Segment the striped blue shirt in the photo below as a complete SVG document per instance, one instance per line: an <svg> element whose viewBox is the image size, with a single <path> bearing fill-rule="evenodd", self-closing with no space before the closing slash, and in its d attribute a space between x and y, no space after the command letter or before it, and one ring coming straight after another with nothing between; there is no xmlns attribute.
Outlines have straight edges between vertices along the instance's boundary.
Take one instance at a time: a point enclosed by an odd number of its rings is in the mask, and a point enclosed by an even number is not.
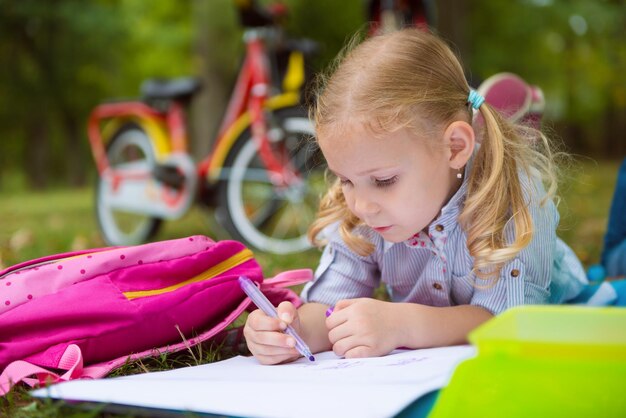
<svg viewBox="0 0 626 418"><path fill-rule="evenodd" d="M472 271L474 258L469 255L466 233L457 221L463 207L467 189L467 175L463 184L441 211L437 219L429 225L427 233L423 231L407 241L396 243L384 241L380 235L367 226L359 227L358 232L374 244L375 250L369 256L361 256L352 251L342 240L338 231L338 223L326 228L323 233L328 242L324 250L313 281L306 285L302 293L303 300L333 305L339 300L362 297L371 297L382 281L393 302L409 302L440 307L470 304L483 307L495 315L516 305L560 303L576 297L587 282L583 267L571 249L555 235L559 217L556 206L550 201L541 206L539 202L543 195L543 188L538 181L532 182L520 176L533 221L534 233L532 242L502 268L499 279L495 283L478 279ZM515 231L511 221L505 230L505 235L510 241Z"/></svg>

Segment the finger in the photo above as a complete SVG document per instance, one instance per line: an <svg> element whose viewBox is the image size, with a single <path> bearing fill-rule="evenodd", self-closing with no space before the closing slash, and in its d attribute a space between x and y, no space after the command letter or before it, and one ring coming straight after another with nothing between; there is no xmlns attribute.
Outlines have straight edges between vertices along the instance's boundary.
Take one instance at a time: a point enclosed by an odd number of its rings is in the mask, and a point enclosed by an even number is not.
<svg viewBox="0 0 626 418"><path fill-rule="evenodd" d="M378 356L371 347L360 345L362 346L356 346L345 352L344 356L346 359L357 358L373 357Z"/></svg>
<svg viewBox="0 0 626 418"><path fill-rule="evenodd" d="M355 337L351 336L340 340L333 345L333 350L336 354L345 358L354 358L373 357L385 354L387 352L376 352L376 348L369 345L365 344Z"/></svg>
<svg viewBox="0 0 626 418"><path fill-rule="evenodd" d="M250 326L253 330L258 331L280 331L286 329L286 324L282 320L268 316L259 309L257 309L251 313L248 317L246 321L246 326Z"/></svg>
<svg viewBox="0 0 626 418"><path fill-rule="evenodd" d="M355 299L343 299L337 302L335 305L333 312L339 311L348 307L355 303L356 303L362 298L359 298Z"/></svg>
<svg viewBox="0 0 626 418"><path fill-rule="evenodd" d="M255 357L261 364L268 365L272 365L290 362L295 360L299 358L299 354L297 355L288 355L290 354L282 355L283 354L275 355L256 355L255 353Z"/></svg>
<svg viewBox="0 0 626 418"><path fill-rule="evenodd" d="M346 353L352 349L362 345L355 336L351 335L347 337L342 338L337 341L332 345L332 349L335 354L342 357L346 355Z"/></svg>
<svg viewBox="0 0 626 418"><path fill-rule="evenodd" d="M295 347L296 343L295 339L291 336L288 335L281 332L264 331L260 332L251 331L246 334L245 329L244 330L244 336L250 341L256 344L260 344L270 346L280 347L287 348L291 348Z"/></svg>
<svg viewBox="0 0 626 418"><path fill-rule="evenodd" d="M335 306L331 314L326 317L325 322L327 329L331 330L341 325L347 321L349 317L349 312L344 309L348 306L350 306L343 303L347 300L343 300L338 302Z"/></svg>
<svg viewBox="0 0 626 418"><path fill-rule="evenodd" d="M278 356L289 357L299 355L299 352L295 348L289 347L285 347L253 343L249 345L250 351L256 356Z"/></svg>
<svg viewBox="0 0 626 418"><path fill-rule="evenodd" d="M284 301L277 306L278 317L288 325L292 323L295 317L296 317L297 311L294 305L290 302Z"/></svg>
<svg viewBox="0 0 626 418"><path fill-rule="evenodd" d="M339 341L348 337L353 334L353 333L347 323L345 321L331 328L329 328L328 337L332 345ZM328 319L327 322L328 324Z"/></svg>

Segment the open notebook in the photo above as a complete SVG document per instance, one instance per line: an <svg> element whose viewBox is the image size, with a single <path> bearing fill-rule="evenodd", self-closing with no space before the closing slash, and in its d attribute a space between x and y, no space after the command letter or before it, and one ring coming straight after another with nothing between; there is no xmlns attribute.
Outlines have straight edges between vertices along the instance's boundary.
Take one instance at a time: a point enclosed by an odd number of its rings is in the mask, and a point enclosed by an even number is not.
<svg viewBox="0 0 626 418"><path fill-rule="evenodd" d="M432 349L412 350L398 350L384 357L361 359L342 359L330 352L317 354L315 362L311 363L304 359L288 364L273 366L262 366L253 358L240 356L216 363L167 371L99 380L81 380L62 383L32 392L33 396L79 401L100 402L109 404L246 417L360 417L392 417L421 396L446 385L458 363L475 355L475 348L470 345Z"/></svg>

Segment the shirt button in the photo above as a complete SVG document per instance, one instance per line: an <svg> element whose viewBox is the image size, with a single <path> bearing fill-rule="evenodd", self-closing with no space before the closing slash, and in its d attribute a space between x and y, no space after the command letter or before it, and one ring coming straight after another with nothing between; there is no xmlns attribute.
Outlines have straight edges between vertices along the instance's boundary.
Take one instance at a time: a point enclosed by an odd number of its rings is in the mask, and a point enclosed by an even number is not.
<svg viewBox="0 0 626 418"><path fill-rule="evenodd" d="M444 230L444 226L440 224L437 224L435 227L436 231L441 232Z"/></svg>
<svg viewBox="0 0 626 418"><path fill-rule="evenodd" d="M443 287L442 286L440 283L435 282L433 285L433 287L437 290L442 290Z"/></svg>
<svg viewBox="0 0 626 418"><path fill-rule="evenodd" d="M512 271L511 269L510 275L513 277L518 277L520 273L518 269L513 269Z"/></svg>

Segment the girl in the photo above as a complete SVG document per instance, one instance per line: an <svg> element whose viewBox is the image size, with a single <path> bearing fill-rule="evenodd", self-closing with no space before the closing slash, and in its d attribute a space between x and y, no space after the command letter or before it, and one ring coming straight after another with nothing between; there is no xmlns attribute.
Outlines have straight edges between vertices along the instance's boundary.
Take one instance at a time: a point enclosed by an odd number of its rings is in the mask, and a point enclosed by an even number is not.
<svg viewBox="0 0 626 418"><path fill-rule="evenodd" d="M306 303L296 310L289 302L278 306L280 320L269 317L257 310L248 317L244 330L249 349L261 363L274 364L299 358L293 338L281 332L290 323L315 352L332 349L336 354L348 358L385 355L397 347L420 348L464 343L470 330L513 305L557 303L576 296L586 281L582 267L570 249L555 236L559 215L551 199L556 187L551 153L542 134L508 123L469 87L460 64L447 45L437 37L414 28L370 38L348 53L318 93L314 114L318 143L336 180L322 200L318 216L309 233L315 242L326 244L314 281L305 286L302 296ZM382 280L392 301L388 302L370 298Z"/></svg>

